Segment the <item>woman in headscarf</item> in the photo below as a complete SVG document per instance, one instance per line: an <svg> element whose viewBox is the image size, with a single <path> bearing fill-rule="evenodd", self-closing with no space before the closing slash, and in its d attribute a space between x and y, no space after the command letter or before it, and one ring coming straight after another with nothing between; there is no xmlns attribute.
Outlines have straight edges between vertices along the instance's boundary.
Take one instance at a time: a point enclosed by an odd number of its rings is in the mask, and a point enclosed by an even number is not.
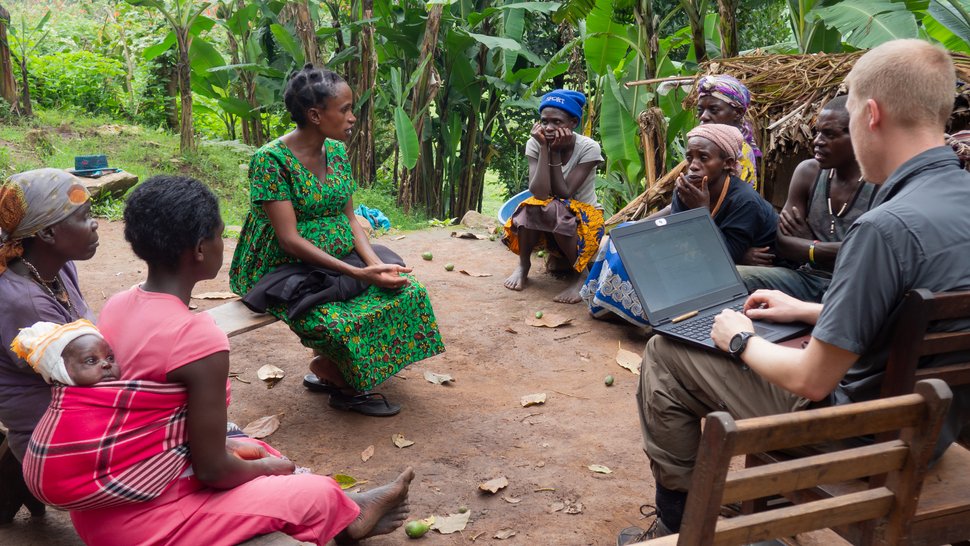
<svg viewBox="0 0 970 546"><path fill-rule="evenodd" d="M744 137L738 156L738 177L752 185L756 190L758 186L757 171L757 161L762 154L754 138L752 125L745 117L751 101L750 91L736 78L725 75L711 75L702 77L698 82L697 89L698 96L697 113L701 125L712 123L731 125L738 128Z"/></svg>
<svg viewBox="0 0 970 546"><path fill-rule="evenodd" d="M744 140L740 131L734 126L722 124L707 124L696 127L687 134L686 169L677 179L669 213L676 213L700 207L708 208L735 263L739 264L750 247L768 247L773 246L778 218L772 206L748 184L739 178L739 151ZM635 325L646 326L650 323L613 247L607 250L616 260L597 262L581 292L595 318L602 318L614 313Z"/></svg>
<svg viewBox="0 0 970 546"><path fill-rule="evenodd" d="M544 95L538 108L540 119L533 127L525 152L529 162L529 189L533 196L522 202L505 224L503 241L519 258L519 265L504 283L506 289L521 290L526 286L533 251L547 249L570 265L574 276L569 285L553 300L562 303L577 303L581 300L579 293L589 263L597 253L604 229L603 213L595 194L595 173L597 165L603 160L600 147L596 141L576 132L581 120L586 98L581 92L558 89Z"/></svg>
<svg viewBox="0 0 970 546"><path fill-rule="evenodd" d="M40 169L14 175L0 185L0 307L3 311L0 315L0 421L8 428L7 439L9 450L17 461L10 461L8 453L0 454L0 465L15 464L22 459L32 432L48 406L51 396L48 384L9 348L20 329L41 321L63 324L82 318L93 320L93 314L81 295L74 261L93 258L98 244L97 223L91 216L90 194L76 177L57 169ZM43 506L26 497L13 498L15 485L4 482L0 492L0 522L11 520L22 502L26 502L33 512L43 512Z"/></svg>

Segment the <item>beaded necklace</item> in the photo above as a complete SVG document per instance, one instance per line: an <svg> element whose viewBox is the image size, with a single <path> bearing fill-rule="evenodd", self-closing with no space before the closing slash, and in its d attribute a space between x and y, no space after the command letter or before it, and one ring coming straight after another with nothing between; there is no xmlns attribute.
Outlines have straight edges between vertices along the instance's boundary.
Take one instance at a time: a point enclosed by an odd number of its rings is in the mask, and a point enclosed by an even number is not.
<svg viewBox="0 0 970 546"><path fill-rule="evenodd" d="M66 288L60 281L57 275L52 279L48 280L43 279L35 266L22 257L20 259L27 269L32 279L46 290L49 295L59 303L67 310L70 317L77 318L78 314Z"/></svg>

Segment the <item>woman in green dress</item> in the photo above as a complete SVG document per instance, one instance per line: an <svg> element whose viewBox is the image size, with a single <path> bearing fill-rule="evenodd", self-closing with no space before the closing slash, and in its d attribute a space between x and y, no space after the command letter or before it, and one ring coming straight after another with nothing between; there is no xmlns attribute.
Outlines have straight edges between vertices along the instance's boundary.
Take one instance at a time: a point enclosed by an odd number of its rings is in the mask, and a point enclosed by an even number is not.
<svg viewBox="0 0 970 546"><path fill-rule="evenodd" d="M352 112L353 94L345 81L333 72L308 65L290 77L283 96L297 129L263 146L252 157L249 170L251 208L243 226L230 271L231 290L240 295L260 291L259 281L285 275L294 268L317 268L340 286L345 281L360 288L350 299L328 298L294 317L292 306L272 300L264 308L287 324L315 354L303 383L308 389L330 394L330 406L370 415L395 415L401 408L369 390L413 362L441 353L444 349L426 289L410 275L400 258L385 248L372 244L355 217L352 195L356 188L344 145L356 120Z"/></svg>

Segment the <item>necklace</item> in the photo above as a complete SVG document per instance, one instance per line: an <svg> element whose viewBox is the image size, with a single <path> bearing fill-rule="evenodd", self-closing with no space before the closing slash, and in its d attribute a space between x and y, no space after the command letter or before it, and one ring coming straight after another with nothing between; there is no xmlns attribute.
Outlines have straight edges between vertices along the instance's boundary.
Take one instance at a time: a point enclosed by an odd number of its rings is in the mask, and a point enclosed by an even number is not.
<svg viewBox="0 0 970 546"><path fill-rule="evenodd" d="M830 216L830 235L834 235L836 219L842 217L845 213L849 202L848 200L844 202L838 212L833 214L832 201L830 196L831 188L831 184L835 173L835 169L831 169L828 175L828 184L826 188L826 195L828 208L828 212Z"/></svg>
<svg viewBox="0 0 970 546"><path fill-rule="evenodd" d="M42 278L35 266L21 256L20 260L28 270L32 279L46 290L49 295L59 303L67 310L70 317L76 317L78 315L68 292L65 287L61 284L57 275L49 281Z"/></svg>

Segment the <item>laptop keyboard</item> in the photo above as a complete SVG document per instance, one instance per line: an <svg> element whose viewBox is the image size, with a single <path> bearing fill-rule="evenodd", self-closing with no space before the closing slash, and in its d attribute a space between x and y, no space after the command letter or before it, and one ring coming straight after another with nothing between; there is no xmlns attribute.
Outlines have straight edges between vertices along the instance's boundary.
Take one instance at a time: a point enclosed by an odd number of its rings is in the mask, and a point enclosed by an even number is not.
<svg viewBox="0 0 970 546"><path fill-rule="evenodd" d="M679 335L701 342L706 342L710 337L710 333L717 313L689 319L670 328L670 331ZM740 312L743 310L743 302L734 306L727 308Z"/></svg>

